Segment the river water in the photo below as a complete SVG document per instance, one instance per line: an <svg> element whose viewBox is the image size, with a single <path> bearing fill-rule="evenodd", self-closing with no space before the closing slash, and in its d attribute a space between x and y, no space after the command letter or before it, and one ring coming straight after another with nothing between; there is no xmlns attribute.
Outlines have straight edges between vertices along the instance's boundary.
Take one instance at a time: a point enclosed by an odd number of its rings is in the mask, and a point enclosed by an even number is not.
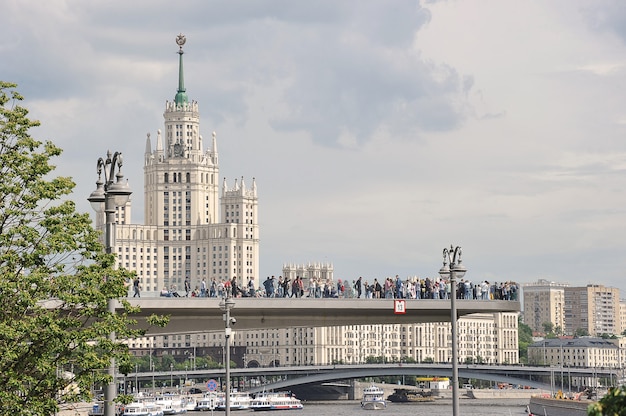
<svg viewBox="0 0 626 416"><path fill-rule="evenodd" d="M448 399L440 399L435 402L421 403L388 403L387 408L381 411L369 411L361 409L360 401L344 401L304 402L304 409L293 416L350 416L354 415L369 416L448 416L452 415L452 402ZM461 399L459 403L459 416L522 416L526 414L525 409L529 399L502 399L498 400L468 399ZM256 414L265 412L253 412Z"/></svg>

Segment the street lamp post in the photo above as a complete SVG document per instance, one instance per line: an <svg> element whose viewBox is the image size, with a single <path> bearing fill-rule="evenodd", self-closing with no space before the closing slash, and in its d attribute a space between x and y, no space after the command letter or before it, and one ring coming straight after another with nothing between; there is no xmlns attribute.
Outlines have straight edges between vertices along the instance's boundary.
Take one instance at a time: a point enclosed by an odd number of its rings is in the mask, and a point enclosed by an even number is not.
<svg viewBox="0 0 626 416"><path fill-rule="evenodd" d="M452 363L452 403L453 409L452 416L459 416L459 391L458 368L458 342L456 296L456 279L464 276L466 272L466 268L462 265L461 254L461 247L456 247L450 246L450 249L443 248L443 265L439 272L441 277L445 279L449 277L451 290L450 296L451 318Z"/></svg>
<svg viewBox="0 0 626 416"><path fill-rule="evenodd" d="M97 189L90 194L88 200L98 215L105 213L105 249L107 254L113 254L115 243L115 215L116 207L125 205L128 201L132 192L128 184L123 182L123 176L121 172L121 168L123 164L121 152L115 152L112 156L110 151L108 151L106 160L102 158L98 158L97 165L98 180L96 181ZM115 360L113 357L109 362L108 374L112 380L107 385L104 392L104 416L114 416L115 412L114 400L115 392ZM108 313L115 314L115 306L114 299L108 299L107 304ZM116 335L114 331L109 336L113 343L116 339ZM102 182L102 173L104 170L104 182ZM117 174L115 173L117 165Z"/></svg>
<svg viewBox="0 0 626 416"><path fill-rule="evenodd" d="M225 401L225 416L230 416L230 395L231 389L230 384L230 339L232 332L231 325L233 325L237 322L235 318L231 318L230 313L231 309L233 308L235 303L233 299L227 295L227 297L222 299L219 306L223 313L223 317L225 324Z"/></svg>

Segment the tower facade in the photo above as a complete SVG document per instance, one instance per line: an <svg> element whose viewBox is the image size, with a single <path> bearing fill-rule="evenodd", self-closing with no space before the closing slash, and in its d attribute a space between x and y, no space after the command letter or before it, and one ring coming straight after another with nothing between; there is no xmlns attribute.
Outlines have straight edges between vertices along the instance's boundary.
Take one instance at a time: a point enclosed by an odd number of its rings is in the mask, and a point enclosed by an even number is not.
<svg viewBox="0 0 626 416"><path fill-rule="evenodd" d="M157 130L155 144L149 133L146 139L144 158L144 225L130 224L130 203L125 208L124 222L119 213L116 228L116 248L119 266L136 271L143 291L157 292L164 288L180 291L187 287L194 289L201 286L202 280L208 286L212 280L222 281L235 279L244 286L251 278L258 287L259 259L258 201L255 179L246 187L243 178L229 187L225 178L220 182L216 133L206 149L200 131L199 105L196 101L189 100L184 83L183 56L185 38L182 34L177 37L179 60L178 88L173 100L166 101L164 115L164 130ZM99 219L97 225L104 222Z"/></svg>

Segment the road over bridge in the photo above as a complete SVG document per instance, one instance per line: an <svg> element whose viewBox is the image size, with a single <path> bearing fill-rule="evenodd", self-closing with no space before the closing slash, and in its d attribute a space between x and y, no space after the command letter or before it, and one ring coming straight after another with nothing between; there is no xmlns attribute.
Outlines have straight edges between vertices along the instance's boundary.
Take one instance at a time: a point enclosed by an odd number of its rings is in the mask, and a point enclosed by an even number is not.
<svg viewBox="0 0 626 416"><path fill-rule="evenodd" d="M236 319L235 329L244 329L335 326L367 324L406 324L450 321L450 300L436 300L406 299L404 315L394 313L394 299L384 299L324 298L320 299L298 298L236 298L230 315ZM161 298L130 298L126 300L142 309L139 318L155 314L170 316L170 324L164 328L148 328L149 335L201 332L223 330L225 325L220 307L221 298L203 298L193 297ZM459 317L475 313L520 312L520 301L486 300L457 300L456 305ZM117 309L121 311L122 306L118 302Z"/></svg>

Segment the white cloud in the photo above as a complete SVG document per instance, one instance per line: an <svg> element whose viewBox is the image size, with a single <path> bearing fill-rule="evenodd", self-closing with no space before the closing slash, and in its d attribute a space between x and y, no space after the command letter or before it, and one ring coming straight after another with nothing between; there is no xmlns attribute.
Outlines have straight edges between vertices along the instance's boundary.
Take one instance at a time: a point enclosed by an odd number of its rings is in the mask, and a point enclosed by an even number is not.
<svg viewBox="0 0 626 416"><path fill-rule="evenodd" d="M217 131L222 177L257 179L260 197L262 275L279 274L283 262L333 261L339 278L433 275L439 270L441 249L451 243L463 245L469 278L528 281L543 277L578 284L598 282L624 289L621 249L624 232L625 143L624 24L622 2L475 0L428 3L360 1L304 3L278 0L246 3L190 1L177 6L165 1L104 2L12 0L0 16L2 60L0 66L3 79L19 83L33 117L43 121L35 136L52 139L66 150L58 162L59 174L73 175L78 185L74 196L84 211L90 209L85 199L94 188L96 159L110 149L124 151L126 176L134 190L134 220L142 221L142 167L146 133L161 129L164 102L173 98L177 82L176 34L185 32L185 81L189 97L199 102L205 143Z"/></svg>

